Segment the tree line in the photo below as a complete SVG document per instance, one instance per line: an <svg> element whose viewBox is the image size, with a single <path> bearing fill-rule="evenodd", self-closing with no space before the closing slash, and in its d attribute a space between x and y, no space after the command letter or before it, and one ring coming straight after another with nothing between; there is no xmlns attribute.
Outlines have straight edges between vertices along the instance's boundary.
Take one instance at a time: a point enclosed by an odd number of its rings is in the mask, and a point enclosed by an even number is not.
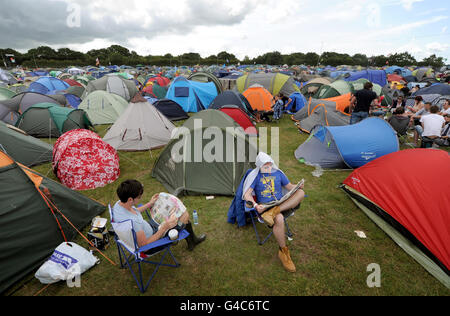
<svg viewBox="0 0 450 316"><path fill-rule="evenodd" d="M393 54L389 55L369 56L362 54L351 55L333 52L325 52L320 55L314 52L285 54L276 51L266 53L255 58L246 57L240 61L235 55L224 51L217 54L204 58L199 53L187 53L177 56L170 54L141 56L137 53L119 45L113 45L107 48L90 50L86 53L75 51L68 48L53 49L47 46L42 46L28 50L23 54L11 48L0 49L0 55L6 60L5 54L14 55L16 64L29 68L35 68L48 67L61 68L73 65L82 66L95 65L97 58L102 66L113 65L127 65L132 66L145 65L168 66L219 65L241 64L246 65L258 64L279 65L308 65L312 66L323 65L337 66L342 65L357 65L365 67L380 67L388 65L407 66L428 66L439 68L445 65L447 60L434 54L419 61L407 52Z"/></svg>

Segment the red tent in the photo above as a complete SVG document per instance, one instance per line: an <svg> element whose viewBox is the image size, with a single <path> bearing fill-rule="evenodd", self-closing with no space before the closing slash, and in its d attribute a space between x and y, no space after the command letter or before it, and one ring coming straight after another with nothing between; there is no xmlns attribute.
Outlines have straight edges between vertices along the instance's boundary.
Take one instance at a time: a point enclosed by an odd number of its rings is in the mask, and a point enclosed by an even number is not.
<svg viewBox="0 0 450 316"><path fill-rule="evenodd" d="M399 75L395 74L389 74L391 75L387 75L387 78L388 82L394 82L392 81L402 82L402 81L406 83L407 82L404 78Z"/></svg>
<svg viewBox="0 0 450 316"><path fill-rule="evenodd" d="M119 158L114 148L105 142L95 133L91 131L78 129L70 131L64 134L59 138L54 146L52 167L55 174L60 180L62 184L74 190L84 190L93 189L104 186L115 181L120 176L119 162Z"/></svg>
<svg viewBox="0 0 450 316"><path fill-rule="evenodd" d="M71 86L78 86L82 87L82 84L74 80L70 79L64 79L63 81L70 85Z"/></svg>
<svg viewBox="0 0 450 316"><path fill-rule="evenodd" d="M158 75L153 77L152 77L147 80L146 85L149 82L155 82L162 87L165 87L169 85L170 83L170 79L167 78L160 75Z"/></svg>
<svg viewBox="0 0 450 316"><path fill-rule="evenodd" d="M244 111L242 111L239 107L235 106L225 106L219 110L223 112L229 116L241 126L248 135L252 135L257 136L258 132L256 128L251 120Z"/></svg>
<svg viewBox="0 0 450 316"><path fill-rule="evenodd" d="M442 150L426 149L412 149L394 153L381 157L354 171L344 182L343 188L350 196L364 207L383 220L403 236L439 267L448 277L447 282L450 281L449 269L450 265L450 157L448 153ZM403 248L405 243L399 243ZM388 233L394 240L392 235Z"/></svg>

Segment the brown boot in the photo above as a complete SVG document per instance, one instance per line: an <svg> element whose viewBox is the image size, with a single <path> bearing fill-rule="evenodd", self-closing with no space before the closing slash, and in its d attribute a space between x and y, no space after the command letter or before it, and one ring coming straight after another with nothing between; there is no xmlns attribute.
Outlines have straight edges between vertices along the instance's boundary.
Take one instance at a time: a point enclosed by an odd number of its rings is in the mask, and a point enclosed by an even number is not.
<svg viewBox="0 0 450 316"><path fill-rule="evenodd" d="M278 206L271 208L271 209L261 215L261 216L266 223L267 223L269 227L273 227L274 225L274 220L277 215L280 214L281 210L279 206Z"/></svg>
<svg viewBox="0 0 450 316"><path fill-rule="evenodd" d="M284 268L289 272L293 273L296 272L296 268L290 256L289 250L288 247L283 247L285 248L281 248L278 253L278 256L282 263Z"/></svg>

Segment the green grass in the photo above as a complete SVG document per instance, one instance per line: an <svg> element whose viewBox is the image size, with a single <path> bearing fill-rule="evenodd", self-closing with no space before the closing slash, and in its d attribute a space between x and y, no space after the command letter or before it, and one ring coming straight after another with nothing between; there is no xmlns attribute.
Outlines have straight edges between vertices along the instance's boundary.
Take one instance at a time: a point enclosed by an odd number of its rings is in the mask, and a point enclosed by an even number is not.
<svg viewBox="0 0 450 316"><path fill-rule="evenodd" d="M355 206L343 191L337 188L351 171L326 171L320 179L312 176L314 168L298 163L294 157L294 150L309 137L298 132L290 118L285 116L280 123L262 124L258 126L280 126L280 167L294 183L304 178L306 182L305 190L308 196L295 216L289 219L290 226L295 235L294 240L288 243L297 271L293 274L285 272L277 256L278 247L273 237L263 246L258 245L251 225L241 228L227 223L227 212L233 197L217 197L213 200L207 201L204 196L181 197L192 216L192 209L198 209L200 224L195 227L196 233L207 233L207 240L190 253L184 241L173 248L174 255L182 266L177 269L161 267L145 295L218 295L222 296L259 295L289 296L308 295L448 295L449 291L401 249L380 229ZM112 265L98 254L102 262L81 276L81 288L69 288L62 282L50 286L39 294L46 296L65 295L141 295L129 271ZM161 150L151 152L133 153L119 153L121 174L116 182L98 189L82 193L105 204L114 203L117 199L115 191L119 183L126 179L137 179L144 184L145 190L143 201L149 200L153 194L164 191L164 187L151 176L151 169ZM368 288L365 281L369 275L365 268L373 262L381 266L381 288ZM33 295L45 287L30 274L31 281L22 286L14 295ZM113 241L105 254L115 262L119 262L116 245ZM56 180L49 163L34 169ZM355 230L363 230L368 238L363 240L356 236ZM100 126L97 131L102 137L106 132L107 126ZM80 237L74 241L87 248L87 243ZM259 232L266 233L267 229L259 224ZM143 271L152 272L149 266ZM107 211L102 216L109 218Z"/></svg>

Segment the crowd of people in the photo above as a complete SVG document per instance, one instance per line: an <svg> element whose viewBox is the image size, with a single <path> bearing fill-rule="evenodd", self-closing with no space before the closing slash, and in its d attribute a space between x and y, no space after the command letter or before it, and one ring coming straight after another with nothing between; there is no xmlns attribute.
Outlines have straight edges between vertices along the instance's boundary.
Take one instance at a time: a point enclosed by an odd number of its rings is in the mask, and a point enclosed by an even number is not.
<svg viewBox="0 0 450 316"><path fill-rule="evenodd" d="M350 101L350 109L351 119L350 124L355 124L370 116L385 116L399 135L407 135L408 130L414 131L414 141L413 145L417 148L420 138L422 147L427 148L432 147L436 148L440 146L449 146L450 126L450 110L449 99L445 100L442 108L425 101L422 96L416 96L412 106L407 106L405 97L401 95L396 98L388 109L384 110L380 109L381 100L379 96L372 90L373 84L369 82L364 85L364 89L355 92ZM421 88L416 86L412 91L417 91ZM391 113L393 115L388 117Z"/></svg>

